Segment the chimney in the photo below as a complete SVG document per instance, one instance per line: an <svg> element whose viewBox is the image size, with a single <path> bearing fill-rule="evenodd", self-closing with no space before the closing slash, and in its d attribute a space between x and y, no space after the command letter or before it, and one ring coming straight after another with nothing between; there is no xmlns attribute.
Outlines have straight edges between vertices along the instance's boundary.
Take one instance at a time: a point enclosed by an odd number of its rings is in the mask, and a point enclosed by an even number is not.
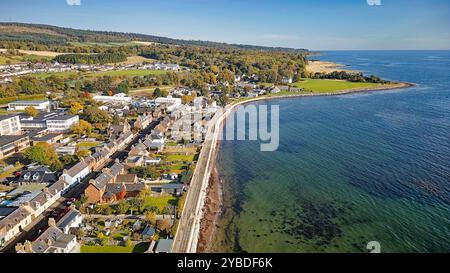
<svg viewBox="0 0 450 273"><path fill-rule="evenodd" d="M56 227L56 223L54 218L50 218L49 217L48 222L49 227Z"/></svg>

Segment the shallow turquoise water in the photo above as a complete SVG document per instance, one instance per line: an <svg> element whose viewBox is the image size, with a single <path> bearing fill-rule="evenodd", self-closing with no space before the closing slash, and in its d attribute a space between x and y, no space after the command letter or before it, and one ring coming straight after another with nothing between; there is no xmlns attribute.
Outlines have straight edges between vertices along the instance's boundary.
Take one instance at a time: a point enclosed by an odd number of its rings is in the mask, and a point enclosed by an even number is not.
<svg viewBox="0 0 450 273"><path fill-rule="evenodd" d="M280 148L275 152L259 152L259 142L241 141L223 141L218 159L218 169L224 184L225 208L215 246L216 251L247 252L367 252L366 246L369 241L379 241L383 252L450 252L450 51L363 51L359 52L329 52L316 58L344 63L354 69L376 74L385 78L413 82L419 85L411 89L355 94L333 97L302 98L259 102L280 105Z"/></svg>

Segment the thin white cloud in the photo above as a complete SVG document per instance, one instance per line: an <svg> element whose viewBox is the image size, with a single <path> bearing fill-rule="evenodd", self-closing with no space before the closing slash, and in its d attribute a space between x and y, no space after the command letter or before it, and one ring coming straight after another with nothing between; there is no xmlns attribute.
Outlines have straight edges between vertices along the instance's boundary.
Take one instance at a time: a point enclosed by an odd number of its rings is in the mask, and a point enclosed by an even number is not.
<svg viewBox="0 0 450 273"><path fill-rule="evenodd" d="M381 0L367 0L367 4L371 6L381 6L382 4L381 5Z"/></svg>
<svg viewBox="0 0 450 273"><path fill-rule="evenodd" d="M71 6L80 6L81 4L81 0L66 0L66 3Z"/></svg>

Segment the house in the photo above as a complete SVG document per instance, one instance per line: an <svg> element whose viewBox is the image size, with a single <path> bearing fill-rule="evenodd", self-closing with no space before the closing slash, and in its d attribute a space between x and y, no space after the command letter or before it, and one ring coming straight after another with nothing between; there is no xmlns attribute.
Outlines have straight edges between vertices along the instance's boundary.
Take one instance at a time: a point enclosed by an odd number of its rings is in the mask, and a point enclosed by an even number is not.
<svg viewBox="0 0 450 273"><path fill-rule="evenodd" d="M131 131L131 127L129 123L125 121L124 123L116 125L114 124L110 125L108 129L108 135L109 135L111 139L118 139L122 134L127 133Z"/></svg>
<svg viewBox="0 0 450 273"><path fill-rule="evenodd" d="M185 188L183 184L175 183L171 183L167 184L157 185L152 185L151 187L151 191L159 193L164 193L179 196L183 193Z"/></svg>
<svg viewBox="0 0 450 273"><path fill-rule="evenodd" d="M32 107L38 110L49 112L57 107L56 102L52 102L47 100L32 100L30 101L18 101L12 102L8 104L8 111L22 111L26 109L28 107Z"/></svg>
<svg viewBox="0 0 450 273"><path fill-rule="evenodd" d="M150 226L151 225L147 225L144 229L142 233L141 234L143 240L148 241L153 240L153 236L157 233L156 232L155 228Z"/></svg>
<svg viewBox="0 0 450 273"><path fill-rule="evenodd" d="M130 168L138 167L143 165L144 161L144 157L142 156L129 156L125 161L125 165Z"/></svg>
<svg viewBox="0 0 450 273"><path fill-rule="evenodd" d="M118 175L115 183L128 184L134 184L138 182L138 179L136 174L125 174L121 175Z"/></svg>
<svg viewBox="0 0 450 273"><path fill-rule="evenodd" d="M165 143L165 139L162 135L158 134L152 134L144 141L144 145L145 145L151 150L161 152L164 148Z"/></svg>
<svg viewBox="0 0 450 273"><path fill-rule="evenodd" d="M77 210L73 208L72 208L57 222L57 226L60 230L66 234L69 234L71 228L78 228L81 224L83 219L83 215Z"/></svg>
<svg viewBox="0 0 450 273"><path fill-rule="evenodd" d="M126 198L135 197L137 197L140 193L143 190L147 188L145 184L146 183L135 183L133 184L124 184L126 193Z"/></svg>
<svg viewBox="0 0 450 273"><path fill-rule="evenodd" d="M293 82L293 78L291 77L283 77L281 81L282 83L287 84L292 84Z"/></svg>
<svg viewBox="0 0 450 273"><path fill-rule="evenodd" d="M282 91L281 90L279 87L275 86L273 88L272 86L269 90L269 92L273 94L276 94Z"/></svg>
<svg viewBox="0 0 450 273"><path fill-rule="evenodd" d="M67 170L68 169L63 170L63 174L60 177L70 185L81 182L82 178L83 179L91 172L89 163L88 162L87 163L85 158L82 158L78 163L69 169Z"/></svg>
<svg viewBox="0 0 450 273"><path fill-rule="evenodd" d="M15 136L5 135L0 137L0 159L2 159L21 151L30 146L30 140L28 136L26 135L19 135Z"/></svg>
<svg viewBox="0 0 450 273"><path fill-rule="evenodd" d="M123 93L119 93L112 96L94 96L93 99L97 101L105 103L118 104L129 104L132 102L132 98Z"/></svg>
<svg viewBox="0 0 450 273"><path fill-rule="evenodd" d="M20 176L17 180L12 182L14 184L20 185L35 184L51 184L57 181L58 180L56 175L47 168L36 168L38 169L33 169L25 171L22 172Z"/></svg>
<svg viewBox="0 0 450 273"><path fill-rule="evenodd" d="M85 194L88 200L86 202L91 203L103 202L104 200L103 196L107 191L107 185L115 183L117 176L124 172L124 165L123 165L117 161L111 168L104 168L99 176L95 180L91 180L88 186L85 190ZM116 191L113 187L108 189L112 192L107 197L108 200L112 198Z"/></svg>
<svg viewBox="0 0 450 273"><path fill-rule="evenodd" d="M21 133L21 129L20 118L18 114L14 114L12 115L8 115L0 116L0 136L9 135L18 135Z"/></svg>
<svg viewBox="0 0 450 273"><path fill-rule="evenodd" d="M77 244L76 236L69 234L64 233L62 230L57 227L54 219L50 218L48 222L49 227L33 242L27 241L23 244L16 244L16 252L19 253L70 253L76 248Z"/></svg>
<svg viewBox="0 0 450 273"><path fill-rule="evenodd" d="M172 251L173 239L160 239L155 249L155 253L171 253Z"/></svg>
<svg viewBox="0 0 450 273"><path fill-rule="evenodd" d="M142 143L137 143L139 144L134 145L128 154L129 157L136 156L144 156L148 155L147 147L146 145Z"/></svg>
<svg viewBox="0 0 450 273"><path fill-rule="evenodd" d="M126 194L126 189L124 184L120 184L116 183L113 184L109 183L111 184L106 184L105 191L102 197L102 202L110 203L116 201L122 200L125 198Z"/></svg>
<svg viewBox="0 0 450 273"><path fill-rule="evenodd" d="M46 120L46 122L47 128L49 132L68 132L72 126L79 123L79 116L77 115L71 115L65 114L63 115L58 115L50 118Z"/></svg>
<svg viewBox="0 0 450 273"><path fill-rule="evenodd" d="M170 112L174 110L175 108L179 107L182 103L182 102L181 98L174 98L170 96L166 97L160 97L155 99L155 102L156 106L164 105L165 106L167 111Z"/></svg>
<svg viewBox="0 0 450 273"><path fill-rule="evenodd" d="M22 232L25 227L26 227L32 222L33 210L30 206L26 205L22 205L7 216L0 220L0 247L3 246L17 235Z"/></svg>
<svg viewBox="0 0 450 273"><path fill-rule="evenodd" d="M142 115L139 115L137 119L134 124L134 127L142 130L143 129L147 128L151 123L153 120L153 119L152 115L146 113Z"/></svg>

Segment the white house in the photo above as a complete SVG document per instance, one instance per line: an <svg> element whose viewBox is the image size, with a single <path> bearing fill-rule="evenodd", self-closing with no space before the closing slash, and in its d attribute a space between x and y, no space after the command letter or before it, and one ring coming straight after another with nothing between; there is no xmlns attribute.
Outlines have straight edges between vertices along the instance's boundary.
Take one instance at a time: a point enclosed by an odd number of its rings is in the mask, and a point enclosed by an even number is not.
<svg viewBox="0 0 450 273"><path fill-rule="evenodd" d="M61 174L61 179L62 179L70 185L77 183L78 183L90 173L90 169L89 164L88 164L83 160L85 159L81 159L81 161L71 168L67 170L64 170L62 176Z"/></svg>
<svg viewBox="0 0 450 273"><path fill-rule="evenodd" d="M122 104L129 104L132 102L132 98L123 93L119 93L112 96L100 96L102 95L94 96L93 98L94 100L105 103Z"/></svg>
<svg viewBox="0 0 450 273"><path fill-rule="evenodd" d="M63 232L66 234L69 234L70 229L79 227L81 224L83 219L83 215L78 211L76 209L72 209L64 215L57 223L57 227Z"/></svg>
<svg viewBox="0 0 450 273"><path fill-rule="evenodd" d="M165 105L168 111L170 112L174 110L175 108L179 107L182 103L182 102L181 98L174 98L170 96L166 97L160 97L156 99L155 98L155 102L156 106Z"/></svg>

